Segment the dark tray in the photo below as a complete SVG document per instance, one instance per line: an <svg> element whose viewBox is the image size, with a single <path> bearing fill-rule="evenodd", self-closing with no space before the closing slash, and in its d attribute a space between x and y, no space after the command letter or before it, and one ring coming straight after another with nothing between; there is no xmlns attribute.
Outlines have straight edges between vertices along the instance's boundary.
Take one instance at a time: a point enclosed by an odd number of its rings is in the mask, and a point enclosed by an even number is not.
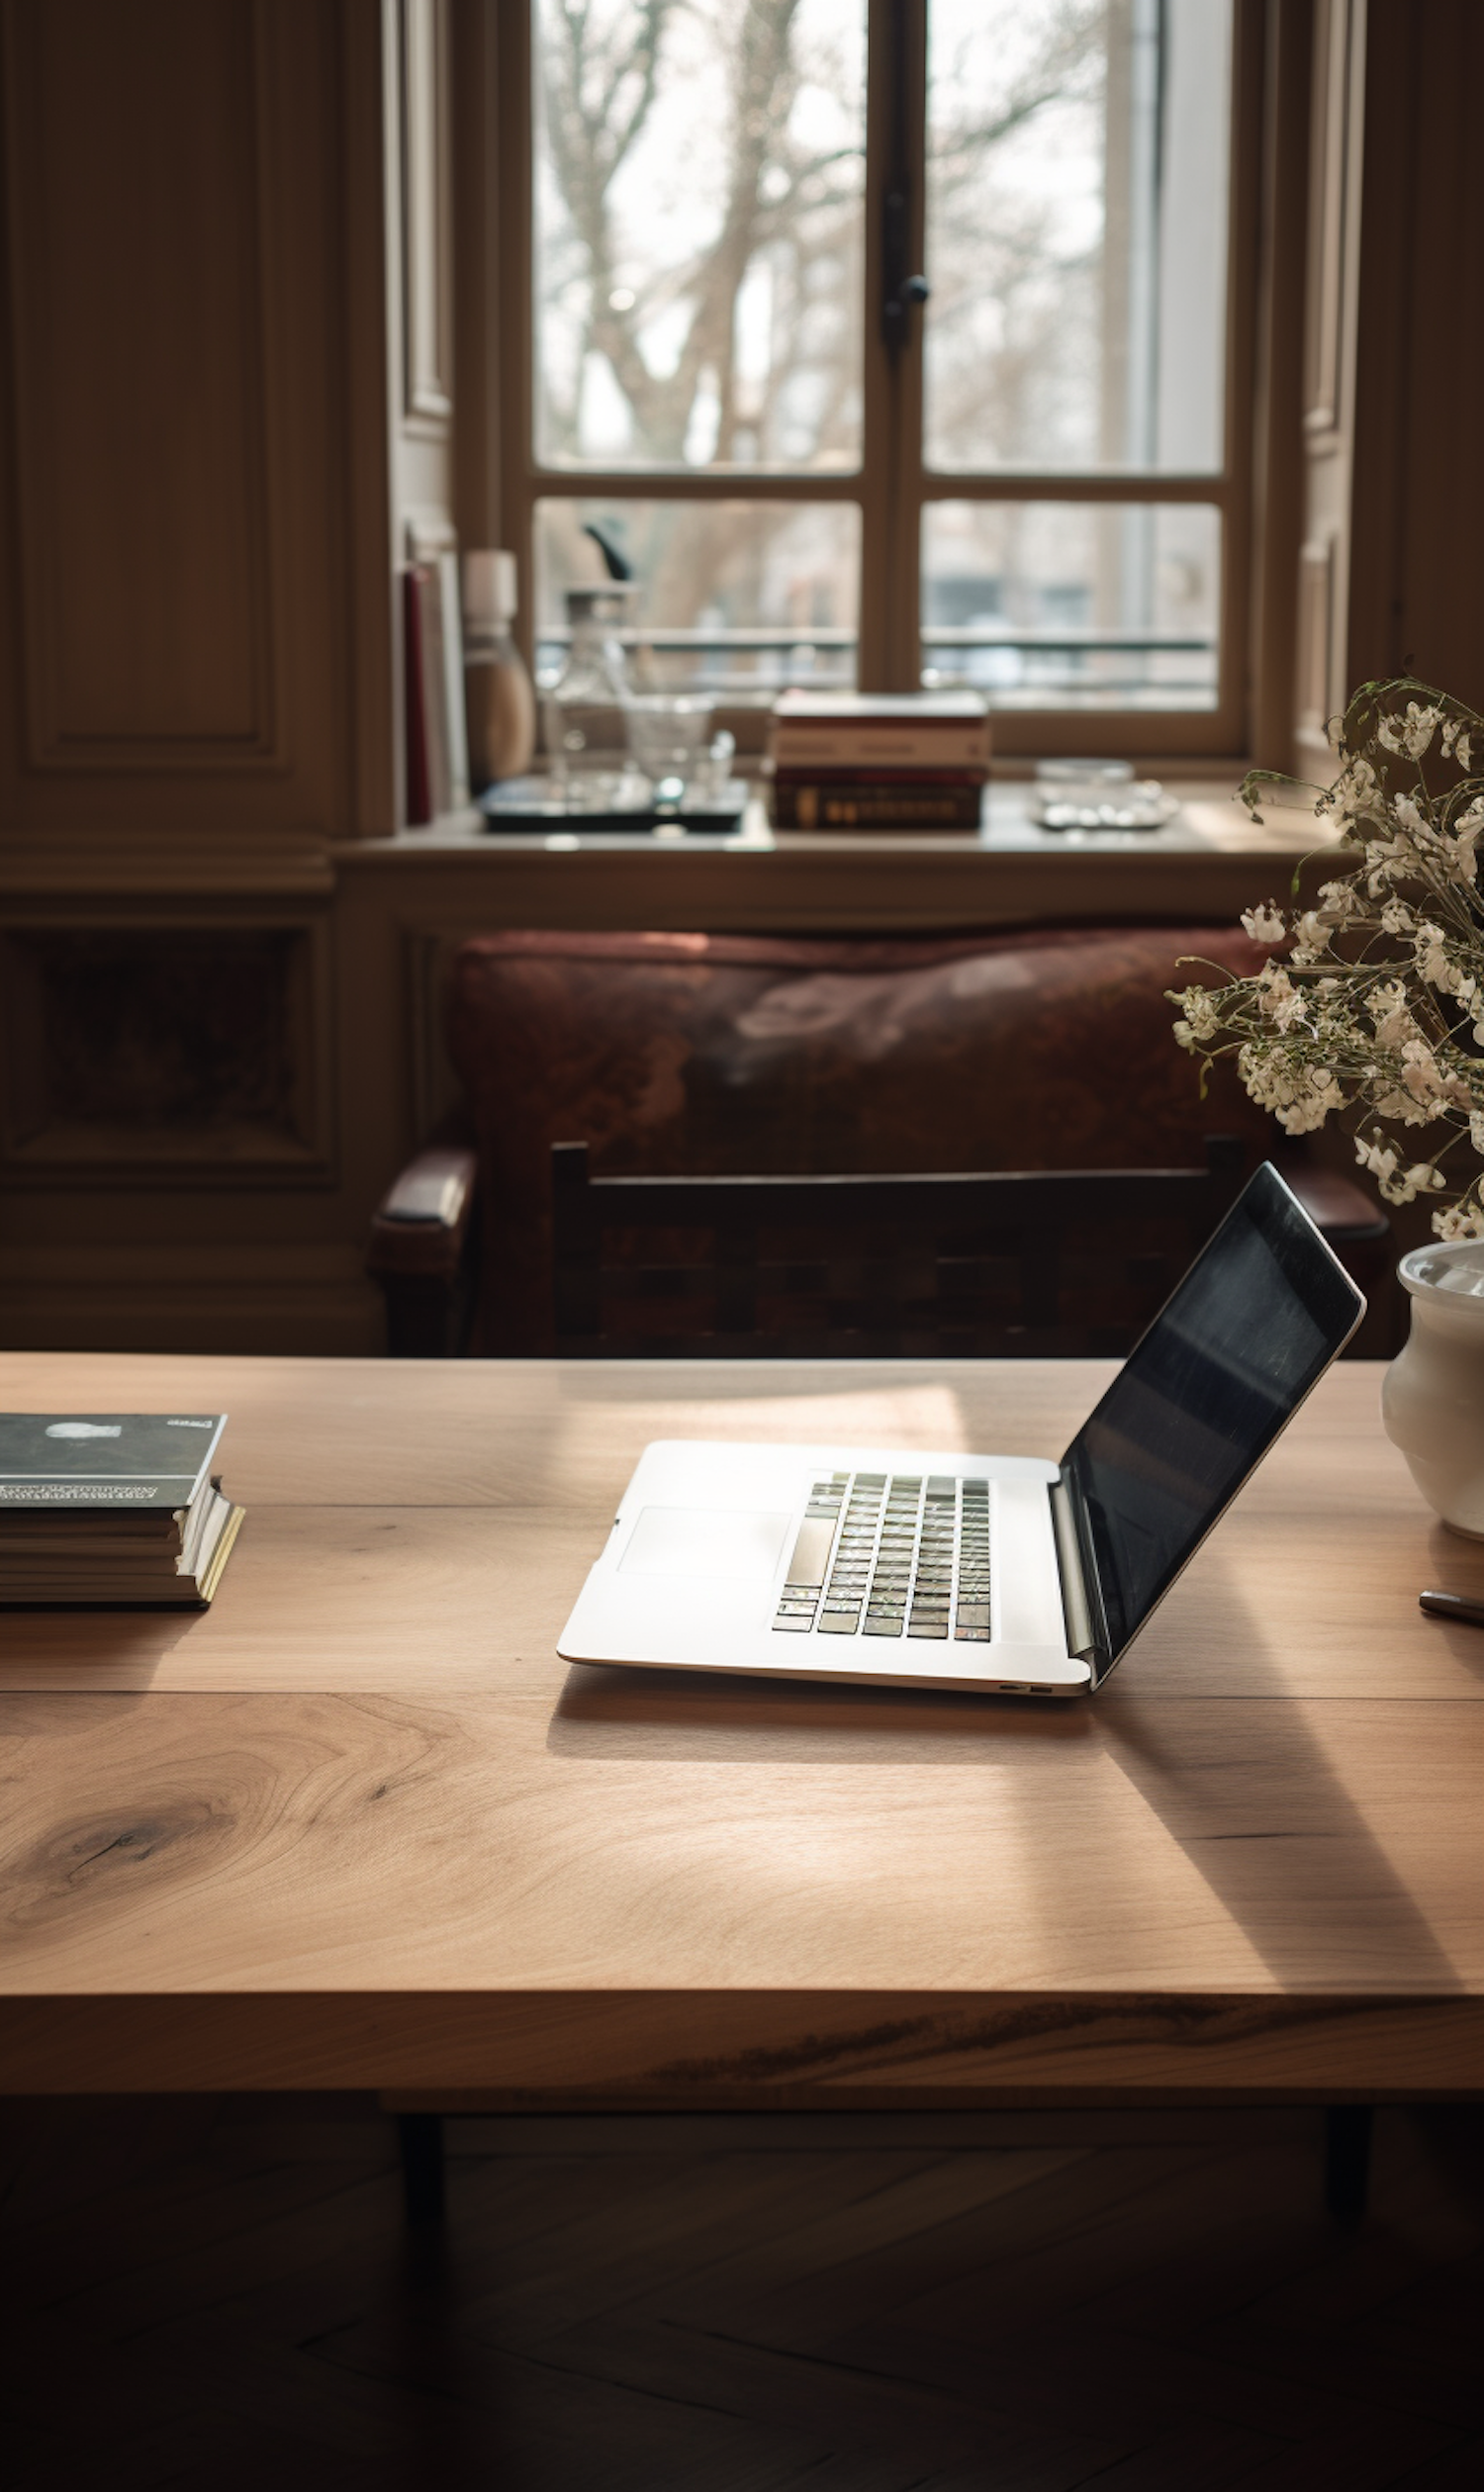
<svg viewBox="0 0 1484 2492"><path fill-rule="evenodd" d="M544 792L547 783L539 779L516 779L492 785L477 800L490 832L652 834L663 829L726 836L739 832L748 791L744 783L733 781L721 799L685 802L679 806L657 806L650 802L594 811L552 800Z"/></svg>

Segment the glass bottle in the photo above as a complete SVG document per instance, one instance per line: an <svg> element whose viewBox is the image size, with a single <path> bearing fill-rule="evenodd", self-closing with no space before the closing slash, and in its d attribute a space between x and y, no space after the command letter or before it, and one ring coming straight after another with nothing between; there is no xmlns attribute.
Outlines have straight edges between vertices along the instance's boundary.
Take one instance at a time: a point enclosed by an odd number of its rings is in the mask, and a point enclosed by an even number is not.
<svg viewBox="0 0 1484 2492"><path fill-rule="evenodd" d="M543 688L541 709L548 774L553 793L574 804L610 802L627 770L626 684L623 652L614 628L626 614L633 592L626 584L613 583L568 589L565 600L571 642L560 674Z"/></svg>
<svg viewBox="0 0 1484 2492"><path fill-rule="evenodd" d="M465 663L471 777L476 794L492 783L522 775L530 768L535 744L535 701L531 682L509 628L516 609L516 576L514 555L501 549L468 552L464 559Z"/></svg>

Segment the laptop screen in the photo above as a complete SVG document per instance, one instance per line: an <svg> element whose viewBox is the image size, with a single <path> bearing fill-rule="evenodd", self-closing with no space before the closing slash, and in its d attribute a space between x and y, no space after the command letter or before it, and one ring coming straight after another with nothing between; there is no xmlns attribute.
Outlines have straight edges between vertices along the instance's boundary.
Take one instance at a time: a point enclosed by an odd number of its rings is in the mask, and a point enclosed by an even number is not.
<svg viewBox="0 0 1484 2492"><path fill-rule="evenodd" d="M1144 1337L1067 1453L1063 1469L1092 1544L1107 1626L1106 1668L1121 1654L1359 1320L1366 1304L1276 1171L1266 1163L1257 1171Z"/></svg>

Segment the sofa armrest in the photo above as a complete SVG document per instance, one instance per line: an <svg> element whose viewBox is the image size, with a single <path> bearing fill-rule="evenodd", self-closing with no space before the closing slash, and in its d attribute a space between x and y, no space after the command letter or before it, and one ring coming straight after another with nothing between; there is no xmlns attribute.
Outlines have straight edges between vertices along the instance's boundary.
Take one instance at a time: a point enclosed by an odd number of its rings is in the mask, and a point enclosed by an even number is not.
<svg viewBox="0 0 1484 2492"><path fill-rule="evenodd" d="M474 1150L454 1143L426 1147L402 1170L373 1216L366 1267L383 1289L387 1305L389 1352L395 1356L454 1356L464 1347L472 1305L477 1162Z"/></svg>
<svg viewBox="0 0 1484 2492"><path fill-rule="evenodd" d="M400 1173L373 1217L367 1266L375 1276L452 1277L459 1265L473 1216L477 1165L474 1150L455 1146L434 1146L419 1153Z"/></svg>
<svg viewBox="0 0 1484 2492"><path fill-rule="evenodd" d="M1318 1165L1303 1163L1285 1166L1283 1172L1295 1196L1333 1247L1339 1248L1343 1245L1384 1245L1390 1238L1390 1224L1375 1198L1343 1174Z"/></svg>

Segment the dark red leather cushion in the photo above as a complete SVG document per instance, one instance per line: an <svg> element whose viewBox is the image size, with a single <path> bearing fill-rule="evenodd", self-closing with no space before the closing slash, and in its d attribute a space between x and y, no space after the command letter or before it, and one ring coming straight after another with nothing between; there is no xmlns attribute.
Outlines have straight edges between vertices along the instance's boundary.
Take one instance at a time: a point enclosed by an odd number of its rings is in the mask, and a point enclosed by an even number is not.
<svg viewBox="0 0 1484 2492"><path fill-rule="evenodd" d="M1274 1130L1228 1073L1200 1100L1197 1066L1175 1047L1164 989L1200 974L1175 966L1183 952L1250 974L1266 955L1230 927L1119 925L898 939L508 933L469 940L451 965L449 1048L468 1099L484 1164L486 1275L475 1346L486 1351L540 1349L549 1339L549 1148L554 1141L588 1141L596 1172L814 1172L1200 1164L1206 1132L1243 1132L1257 1158L1270 1149Z"/></svg>

